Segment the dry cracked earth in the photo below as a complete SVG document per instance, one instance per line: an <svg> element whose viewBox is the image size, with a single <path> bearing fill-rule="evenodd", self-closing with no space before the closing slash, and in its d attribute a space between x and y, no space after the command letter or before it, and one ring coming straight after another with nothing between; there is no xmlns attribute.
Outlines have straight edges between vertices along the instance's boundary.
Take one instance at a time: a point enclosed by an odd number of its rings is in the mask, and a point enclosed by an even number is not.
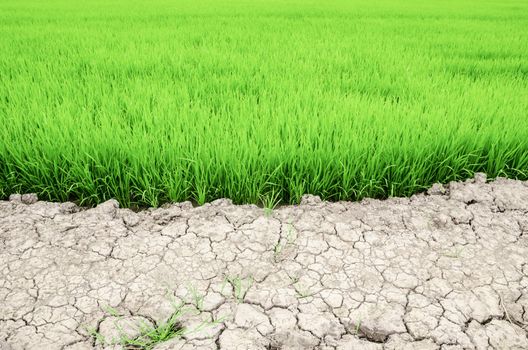
<svg viewBox="0 0 528 350"><path fill-rule="evenodd" d="M139 349L123 339L142 339L146 328L159 329L171 318L179 336L166 341L149 343L156 349L528 349L528 182L500 179L489 183L480 173L475 178L462 183L433 186L428 192L408 198L327 203L314 196L304 196L301 205L281 207L268 213L254 205L233 205L226 199L195 208L188 202L137 212L118 208L117 202L111 200L89 210L70 203L39 202L34 195L12 195L9 201L0 201L0 349Z"/></svg>

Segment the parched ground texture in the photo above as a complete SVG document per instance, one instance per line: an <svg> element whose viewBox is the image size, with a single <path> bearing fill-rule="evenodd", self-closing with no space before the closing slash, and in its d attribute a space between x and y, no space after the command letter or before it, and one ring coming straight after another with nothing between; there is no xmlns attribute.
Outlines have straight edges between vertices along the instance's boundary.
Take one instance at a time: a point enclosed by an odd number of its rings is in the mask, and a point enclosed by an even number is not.
<svg viewBox="0 0 528 350"><path fill-rule="evenodd" d="M429 192L408 198L329 203L307 195L299 206L284 206L268 213L254 205L233 205L226 199L195 208L188 202L137 212L118 208L116 201L108 201L92 209L82 209L71 203L43 203L31 195L15 195L0 204L0 349L121 349L118 339L140 337L140 325L158 326L180 310L178 327L183 327L183 336L154 345L156 349L528 349L528 182L502 179L487 183L484 175L478 174L474 179L445 186L435 185Z"/></svg>

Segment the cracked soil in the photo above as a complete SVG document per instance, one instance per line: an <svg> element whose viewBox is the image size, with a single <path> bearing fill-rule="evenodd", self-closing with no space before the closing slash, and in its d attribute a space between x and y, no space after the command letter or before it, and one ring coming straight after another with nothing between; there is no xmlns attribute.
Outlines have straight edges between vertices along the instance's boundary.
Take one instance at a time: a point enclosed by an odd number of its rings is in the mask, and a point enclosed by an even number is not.
<svg viewBox="0 0 528 350"><path fill-rule="evenodd" d="M220 200L198 207L183 203L137 212L119 208L116 201L111 200L91 209L80 208L71 203L53 203L38 201L34 195L15 195L0 204L0 349L120 349L120 345L113 344L124 332L130 337L137 336L139 324L156 326L172 316L175 304L184 304L189 312L180 316L179 325L188 331L184 335L155 345L156 349L528 349L528 182L503 179L487 182L484 175L478 173L473 180L434 186L427 192L407 198L329 203L312 196L304 196L301 205L280 207L268 213L254 205L234 205L228 200Z"/></svg>

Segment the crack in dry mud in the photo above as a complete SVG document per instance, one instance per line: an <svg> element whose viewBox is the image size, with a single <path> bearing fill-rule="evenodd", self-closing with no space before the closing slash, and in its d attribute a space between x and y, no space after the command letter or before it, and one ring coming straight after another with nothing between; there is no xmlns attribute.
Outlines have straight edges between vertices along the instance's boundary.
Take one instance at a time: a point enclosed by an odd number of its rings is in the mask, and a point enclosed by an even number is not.
<svg viewBox="0 0 528 350"><path fill-rule="evenodd" d="M173 315L175 303L194 311L181 316L178 323L189 331L181 337L157 344L156 349L528 349L528 182L501 179L488 183L483 175L478 174L474 179L445 186L435 185L426 193L407 198L331 203L323 202L313 196L304 196L301 205L280 207L269 215L254 205L233 206L228 199L197 207L184 203L138 212L119 208L114 200L90 209L79 208L71 203L51 203L38 201L31 195L13 195L9 201L0 201L0 349L65 349L120 348L96 340L88 330L94 329L107 340L119 336L116 325L133 337L139 323L158 325ZM108 315L109 308L120 315Z"/></svg>

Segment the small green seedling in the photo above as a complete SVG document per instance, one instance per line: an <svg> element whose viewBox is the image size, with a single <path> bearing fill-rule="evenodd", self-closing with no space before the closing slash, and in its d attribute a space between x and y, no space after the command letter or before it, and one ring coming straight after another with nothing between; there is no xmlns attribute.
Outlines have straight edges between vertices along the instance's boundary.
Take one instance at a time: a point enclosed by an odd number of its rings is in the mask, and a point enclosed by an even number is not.
<svg viewBox="0 0 528 350"><path fill-rule="evenodd" d="M290 276L291 284L291 285L295 285L299 280L299 277L295 276L291 277L293 276Z"/></svg>
<svg viewBox="0 0 528 350"><path fill-rule="evenodd" d="M217 319L213 319L212 321L202 321L196 328L185 333L185 335L189 335L195 333L197 333L207 328L212 327L213 327L222 323L227 319L227 316L223 316Z"/></svg>
<svg viewBox="0 0 528 350"><path fill-rule="evenodd" d="M104 306L104 311L105 311L110 315L116 317L121 317L116 309L108 305L105 308Z"/></svg>
<svg viewBox="0 0 528 350"><path fill-rule="evenodd" d="M191 309L185 308L183 303L177 304L173 303L175 310L173 314L165 321L154 325L148 324L144 322L140 322L136 325L140 334L136 337L130 337L116 321L115 325L119 334L119 338L108 341L105 337L96 330L92 328L87 330L94 339L97 344L106 345L120 345L125 349L141 349L150 350L156 345L160 343L177 337L181 337L185 334L198 331L203 329L209 325L215 325L223 321L221 319L210 322L205 321L194 330L188 330L181 326L180 321L185 314L191 311ZM122 319L122 316L114 309L110 307L105 308L109 315Z"/></svg>
<svg viewBox="0 0 528 350"><path fill-rule="evenodd" d="M281 239L279 239L279 241L275 244L274 249L274 261L278 263L279 257L283 249L283 245L281 243Z"/></svg>
<svg viewBox="0 0 528 350"><path fill-rule="evenodd" d="M90 327L88 328L86 328L86 330L90 336L94 338L95 340L95 344L105 345L107 342L104 336L95 329L97 328Z"/></svg>
<svg viewBox="0 0 528 350"><path fill-rule="evenodd" d="M194 304L199 311L203 311L203 309L204 295L198 292L196 288L192 285L189 284L188 289L189 293L190 292L193 304Z"/></svg>
<svg viewBox="0 0 528 350"><path fill-rule="evenodd" d="M254 282L253 277L241 278L238 276L234 277L230 277L226 276L224 280L224 284L222 287L222 295L225 283L229 283L233 289L233 295L235 299L238 303L242 302L249 289L250 289Z"/></svg>
<svg viewBox="0 0 528 350"><path fill-rule="evenodd" d="M264 207L264 212L266 216L270 216L271 215L273 211L280 202L281 201L280 197L280 193L277 191L273 191L263 196L260 196L260 199Z"/></svg>
<svg viewBox="0 0 528 350"><path fill-rule="evenodd" d="M360 334L359 333L361 325L361 318L356 325L355 328L355 332L354 332L356 336Z"/></svg>
<svg viewBox="0 0 528 350"><path fill-rule="evenodd" d="M294 285L295 291L296 289L296 294L298 299L302 299L307 298L314 295L315 293L310 291L309 289L305 287L301 284L297 282Z"/></svg>

